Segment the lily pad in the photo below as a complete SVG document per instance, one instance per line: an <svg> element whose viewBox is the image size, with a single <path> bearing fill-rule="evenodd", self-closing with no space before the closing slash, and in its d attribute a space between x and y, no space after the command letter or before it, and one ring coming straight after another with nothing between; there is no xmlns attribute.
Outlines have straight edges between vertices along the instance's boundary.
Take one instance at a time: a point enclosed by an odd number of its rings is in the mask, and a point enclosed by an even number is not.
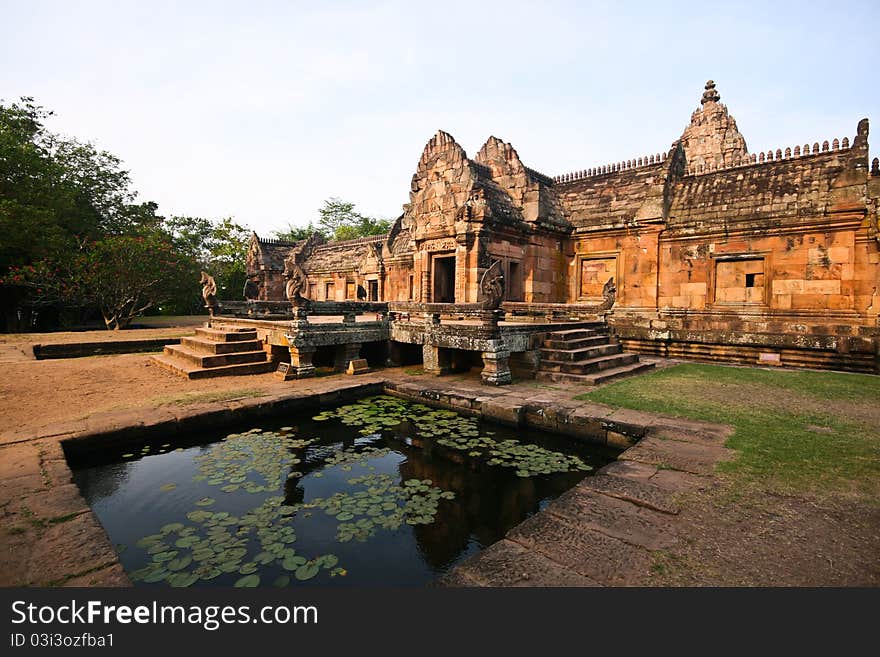
<svg viewBox="0 0 880 657"><path fill-rule="evenodd" d="M320 569L316 563L310 562L303 565L296 570L294 574L297 580L303 581L308 580L317 575Z"/></svg>
<svg viewBox="0 0 880 657"><path fill-rule="evenodd" d="M193 572L180 572L169 575L166 581L169 585L176 588L181 588L188 587L195 583L199 579L199 575Z"/></svg>
<svg viewBox="0 0 880 657"><path fill-rule="evenodd" d="M260 576L257 574L249 574L239 579L235 582L234 586L238 588L251 588L259 586L260 582Z"/></svg>
<svg viewBox="0 0 880 657"><path fill-rule="evenodd" d="M173 559L167 563L167 569L170 571L179 571L183 570L189 566L192 562L192 557L189 555L185 555L185 556Z"/></svg>

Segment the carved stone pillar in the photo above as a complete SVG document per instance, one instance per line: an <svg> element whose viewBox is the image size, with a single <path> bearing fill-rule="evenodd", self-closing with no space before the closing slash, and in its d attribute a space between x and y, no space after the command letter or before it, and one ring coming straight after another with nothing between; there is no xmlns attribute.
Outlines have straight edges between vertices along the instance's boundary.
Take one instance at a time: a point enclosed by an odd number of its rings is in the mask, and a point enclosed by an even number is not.
<svg viewBox="0 0 880 657"><path fill-rule="evenodd" d="M447 350L433 345L425 344L423 347L423 369L428 373L438 376L448 374L451 368L449 355Z"/></svg>
<svg viewBox="0 0 880 657"><path fill-rule="evenodd" d="M481 375L482 383L489 385L506 385L512 383L512 377L509 365L510 352L505 350L499 350L495 351L487 351L482 353L482 358L484 365Z"/></svg>
<svg viewBox="0 0 880 657"><path fill-rule="evenodd" d="M337 345L335 349L334 368L334 372L345 372L348 366L350 361L360 358L361 343L346 343L348 344Z"/></svg>
<svg viewBox="0 0 880 657"><path fill-rule="evenodd" d="M290 355L291 371L295 374L296 378L307 378L315 375L315 369L312 363L312 359L316 348L310 345L294 346L294 345L289 346Z"/></svg>

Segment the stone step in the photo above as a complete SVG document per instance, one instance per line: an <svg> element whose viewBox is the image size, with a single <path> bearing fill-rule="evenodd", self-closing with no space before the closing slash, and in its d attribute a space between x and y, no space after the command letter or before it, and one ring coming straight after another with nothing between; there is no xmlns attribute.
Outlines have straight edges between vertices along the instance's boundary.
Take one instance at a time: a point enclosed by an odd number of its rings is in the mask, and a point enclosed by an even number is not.
<svg viewBox="0 0 880 657"><path fill-rule="evenodd" d="M543 343L543 348L554 349L575 349L584 347L602 345L611 342L616 342L616 338L605 334L576 339L565 340L545 339Z"/></svg>
<svg viewBox="0 0 880 657"><path fill-rule="evenodd" d="M619 344L615 343L575 349L552 349L542 348L540 351L541 359L555 362L570 361L582 361L596 357L621 353L623 347Z"/></svg>
<svg viewBox="0 0 880 657"><path fill-rule="evenodd" d="M196 367L175 358L163 354L151 356L151 362L175 374L190 379L200 379L224 376L260 374L270 372L274 369L274 364L270 361L237 364L208 368Z"/></svg>
<svg viewBox="0 0 880 657"><path fill-rule="evenodd" d="M266 362L267 353L262 350L213 355L194 352L181 345L167 345L164 350L165 355L176 358L196 367L211 368L237 364Z"/></svg>
<svg viewBox="0 0 880 657"><path fill-rule="evenodd" d="M555 372L561 372L575 374L588 374L599 371L638 362L638 355L630 353L620 353L610 355L595 357L588 360L578 361L558 361L542 359L539 366L540 371Z"/></svg>
<svg viewBox="0 0 880 657"><path fill-rule="evenodd" d="M621 378L643 373L654 368L654 364L636 362L631 364L603 370L590 374L579 374L560 372L540 371L536 373L536 381L559 383L577 383L587 385L597 385Z"/></svg>
<svg viewBox="0 0 880 657"><path fill-rule="evenodd" d="M210 340L221 342L230 342L251 341L257 339L257 334L255 329L220 330L200 327L195 330L196 335L205 337Z"/></svg>
<svg viewBox="0 0 880 657"><path fill-rule="evenodd" d="M185 337L180 340L181 345L190 351L209 354L226 354L240 352L257 351L262 349L262 342L258 340L234 341L217 341L196 337Z"/></svg>
<svg viewBox="0 0 880 657"><path fill-rule="evenodd" d="M585 328L571 329L551 332L547 336L547 340L562 341L566 341L598 336L608 334L607 327L605 328Z"/></svg>

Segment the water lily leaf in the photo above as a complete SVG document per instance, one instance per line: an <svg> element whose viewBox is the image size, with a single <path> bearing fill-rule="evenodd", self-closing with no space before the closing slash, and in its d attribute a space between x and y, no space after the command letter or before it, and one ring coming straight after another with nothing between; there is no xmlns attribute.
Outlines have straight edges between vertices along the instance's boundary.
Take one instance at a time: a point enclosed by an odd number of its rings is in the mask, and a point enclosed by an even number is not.
<svg viewBox="0 0 880 657"><path fill-rule="evenodd" d="M248 562L239 567L239 572L244 575L255 573L258 569L258 564L254 562Z"/></svg>
<svg viewBox="0 0 880 657"><path fill-rule="evenodd" d="M179 551L174 550L170 551L160 552L152 555L152 560L158 563L165 562L169 561L175 558Z"/></svg>
<svg viewBox="0 0 880 657"><path fill-rule="evenodd" d="M160 491L165 492L167 492L173 490L177 487L177 483L167 483L161 486L160 487Z"/></svg>
<svg viewBox="0 0 880 657"><path fill-rule="evenodd" d="M339 562L339 558L335 555L331 554L328 554L319 558L324 568L330 569L336 566Z"/></svg>
<svg viewBox="0 0 880 657"><path fill-rule="evenodd" d="M292 556L284 559L281 564L282 568L286 570L293 571L297 570L305 564L306 564L306 558L299 556Z"/></svg>
<svg viewBox="0 0 880 657"><path fill-rule="evenodd" d="M164 534L181 531L185 527L182 523L176 522L167 524L161 527L160 532Z"/></svg>
<svg viewBox="0 0 880 657"><path fill-rule="evenodd" d="M259 586L260 582L260 576L257 574L249 574L239 579L235 582L234 586L238 588L251 588Z"/></svg>
<svg viewBox="0 0 880 657"><path fill-rule="evenodd" d="M304 581L312 578L317 575L320 569L318 565L312 562L303 565L295 571L294 575L297 580Z"/></svg>
<svg viewBox="0 0 880 657"><path fill-rule="evenodd" d="M153 570L145 575L142 579L143 582L148 583L156 583L165 580L169 575L169 571L162 569Z"/></svg>
<svg viewBox="0 0 880 657"><path fill-rule="evenodd" d="M180 571L184 569L189 566L192 562L192 557L189 555L185 555L185 556L173 559L167 563L167 569L170 571Z"/></svg>
<svg viewBox="0 0 880 657"><path fill-rule="evenodd" d="M178 572L168 576L166 580L169 585L176 588L181 588L188 587L195 583L199 579L198 575L192 572Z"/></svg>
<svg viewBox="0 0 880 657"><path fill-rule="evenodd" d="M145 536L138 540L136 543L137 547L146 548L163 540L164 536L161 534L154 534Z"/></svg>
<svg viewBox="0 0 880 657"><path fill-rule="evenodd" d="M205 497L195 502L195 506L204 507L209 506L214 504L216 500L210 497Z"/></svg>
<svg viewBox="0 0 880 657"><path fill-rule="evenodd" d="M281 575L273 581L273 586L279 588L283 588L289 585L290 581L290 576L286 575Z"/></svg>

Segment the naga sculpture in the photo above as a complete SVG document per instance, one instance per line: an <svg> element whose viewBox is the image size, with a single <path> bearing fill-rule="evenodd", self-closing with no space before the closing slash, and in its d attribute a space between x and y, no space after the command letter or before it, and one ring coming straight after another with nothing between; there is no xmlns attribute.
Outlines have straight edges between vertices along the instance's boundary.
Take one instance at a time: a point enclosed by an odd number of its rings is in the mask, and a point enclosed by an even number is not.
<svg viewBox="0 0 880 657"><path fill-rule="evenodd" d="M480 282L479 293L479 300L484 309L489 310L496 310L500 307L504 297L504 276L502 272L501 261L497 260L484 272Z"/></svg>
<svg viewBox="0 0 880 657"><path fill-rule="evenodd" d="M307 284L307 275L299 264L292 258L288 258L285 262L284 272L283 275L286 281L285 289L287 297L291 304L295 308L302 307L308 304L308 300L304 295Z"/></svg>
<svg viewBox="0 0 880 657"><path fill-rule="evenodd" d="M202 286L202 296L205 303L205 307L209 310L209 314L213 316L218 307L218 304L216 296L217 290L217 286L214 278L204 271L201 271L200 283Z"/></svg>
<svg viewBox="0 0 880 657"><path fill-rule="evenodd" d="M598 309L600 312L610 310L614 305L616 298L616 291L617 289L612 276L608 281L604 284L602 294L604 301L599 305Z"/></svg>

